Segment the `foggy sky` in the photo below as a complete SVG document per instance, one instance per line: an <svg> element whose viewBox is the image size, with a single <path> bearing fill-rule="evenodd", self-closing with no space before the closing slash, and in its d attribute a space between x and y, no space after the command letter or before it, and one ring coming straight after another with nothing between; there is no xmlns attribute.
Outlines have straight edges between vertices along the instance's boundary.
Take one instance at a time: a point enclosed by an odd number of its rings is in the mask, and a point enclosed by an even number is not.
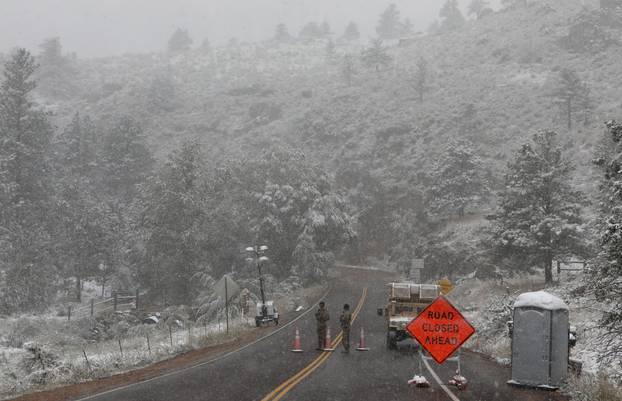
<svg viewBox="0 0 622 401"><path fill-rule="evenodd" d="M77 52L80 57L163 50L170 35L178 27L187 28L196 45L200 44L206 36L213 45L221 45L234 37L241 41L262 41L272 36L276 25L281 22L286 23L291 35L297 35L301 27L309 21L328 21L335 34L341 35L345 26L352 19L358 24L363 40L375 36L375 27L379 14L391 3L396 3L403 19L408 18L414 23L416 31L425 31L431 22L435 19L444 0L0 0L0 52L6 52L18 45L38 52L37 46L45 38L60 36L66 52ZM459 0L464 12L469 0Z"/></svg>

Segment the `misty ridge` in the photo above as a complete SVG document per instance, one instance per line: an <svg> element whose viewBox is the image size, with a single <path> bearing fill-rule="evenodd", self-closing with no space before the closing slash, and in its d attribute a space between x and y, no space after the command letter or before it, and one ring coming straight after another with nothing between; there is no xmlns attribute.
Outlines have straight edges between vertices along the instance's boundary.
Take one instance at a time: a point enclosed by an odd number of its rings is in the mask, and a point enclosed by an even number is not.
<svg viewBox="0 0 622 401"><path fill-rule="evenodd" d="M335 264L379 265L406 275L416 260L424 259L423 281L432 282L441 278L489 280L537 275L551 288L557 260L578 260L590 266L574 294L610 305L598 319L599 333L610 341L598 351L598 364L614 379L621 377L622 287L620 160L622 97L622 4L616 0L500 0L446 1L365 3L342 2L290 4L233 2L230 8L216 2L188 1L174 10L163 2L101 2L84 20L95 21L113 11L124 12L120 31L102 21L89 28L103 33L101 47L92 35L68 32L37 37L38 32L52 32L54 16L66 11L69 21L80 20L83 11L51 10L48 3L38 15L12 1L6 7L28 20L51 12L38 29L3 24L0 63L0 316L13 321L2 338L41 337L47 329L34 323L14 323L26 315L66 317L68 309L84 309L92 297L133 296L164 314L162 321L209 325L223 318L216 286L225 274L258 299L256 272L243 250L250 246L267 244L266 289L276 297L290 297L286 307L294 308L294 294L326 283ZM84 319L80 331L60 331L73 341L105 341L137 333L147 316L137 313L131 321ZM19 385L9 378L0 388L3 396L26 391L35 381ZM136 27L127 25L147 7L159 24L136 17ZM60 384L77 378L66 373L37 385ZM208 28L201 25L212 7L221 19ZM242 307L230 312L241 317Z"/></svg>

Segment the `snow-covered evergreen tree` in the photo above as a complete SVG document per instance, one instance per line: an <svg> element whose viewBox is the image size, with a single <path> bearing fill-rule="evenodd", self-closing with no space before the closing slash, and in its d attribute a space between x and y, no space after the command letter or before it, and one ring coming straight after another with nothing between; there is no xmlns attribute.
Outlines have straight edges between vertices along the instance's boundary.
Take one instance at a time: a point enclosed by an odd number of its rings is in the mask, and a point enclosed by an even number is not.
<svg viewBox="0 0 622 401"><path fill-rule="evenodd" d="M469 15L474 14L478 19L481 17L482 11L489 7L489 2L485 0L472 0L469 4L468 9L468 13Z"/></svg>
<svg viewBox="0 0 622 401"><path fill-rule="evenodd" d="M147 191L147 207L143 213L145 236L145 259L140 269L141 282L147 287L152 289L165 301L179 303L188 303L193 297L193 276L204 268L203 264L208 259L204 256L207 248L202 224L205 218L205 213L199 192L201 187L200 150L197 142L187 142L169 156L169 159Z"/></svg>
<svg viewBox="0 0 622 401"><path fill-rule="evenodd" d="M379 39L396 39L404 35L411 34L413 26L411 21L406 18L403 22L400 18L400 13L396 5L391 3L380 16L376 29Z"/></svg>
<svg viewBox="0 0 622 401"><path fill-rule="evenodd" d="M182 52L189 50L193 42L187 30L185 29L178 28L171 36L168 42L168 48L169 52L174 53Z"/></svg>
<svg viewBox="0 0 622 401"><path fill-rule="evenodd" d="M278 43L287 43L291 41L292 39L287 27L284 23L279 23L281 24L278 24L275 31L274 40Z"/></svg>
<svg viewBox="0 0 622 401"><path fill-rule="evenodd" d="M83 279L94 276L99 272L99 264L109 260L110 240L116 234L111 229L112 217L104 202L97 197L98 178L96 172L98 167L97 142L94 125L88 117L83 118L76 113L70 124L59 137L57 146L58 152L56 170L58 176L55 181L57 197L55 212L58 222L55 239L57 259L63 269L60 273L66 278L75 277L77 301L81 301L81 283Z"/></svg>
<svg viewBox="0 0 622 401"><path fill-rule="evenodd" d="M388 53L387 48L383 44L382 39L379 38L372 40L370 46L363 51L361 57L363 64L370 68L374 68L376 72L380 71L381 67L387 67L393 61L393 57Z"/></svg>
<svg viewBox="0 0 622 401"><path fill-rule="evenodd" d="M51 146L52 130L46 114L40 111L32 101L32 92L36 86L33 78L36 68L35 60L26 49L16 49L4 66L4 79L0 87L0 157L2 200L0 207L0 251L4 262L8 268L6 272L6 289L2 290L1 308L6 312L39 308L45 305L51 295L54 269L49 257L52 246L51 234L54 226L54 221L49 214L52 204Z"/></svg>
<svg viewBox="0 0 622 401"><path fill-rule="evenodd" d="M356 23L352 21L350 22L349 22L345 29L343 36L342 36L344 40L350 41L354 41L360 39L360 35L358 27Z"/></svg>
<svg viewBox="0 0 622 401"><path fill-rule="evenodd" d="M400 14L395 4L390 4L381 15L379 19L378 23L376 27L376 31L380 39L393 39L399 37L400 33Z"/></svg>
<svg viewBox="0 0 622 401"><path fill-rule="evenodd" d="M471 144L466 141L453 141L446 145L440 157L434 165L432 172L430 173L431 183L427 194L428 198L427 202L432 213L444 217L448 217L454 215L463 216L468 206L480 206L486 201L489 190L484 174L485 169L482 161L476 154Z"/></svg>
<svg viewBox="0 0 622 401"><path fill-rule="evenodd" d="M600 240L601 250L593 266L590 270L589 280L590 286L599 300L607 303L612 306L605 312L601 324L607 331L606 340L601 354L604 363L620 362L622 355L622 344L619 340L622 336L622 161L620 157L622 148L622 124L615 121L606 122L607 132L606 144L603 154L598 155L596 162L600 167L604 174L603 180L600 187L601 213L601 235Z"/></svg>
<svg viewBox="0 0 622 401"><path fill-rule="evenodd" d="M555 87L549 95L553 99L553 103L559 108L561 116L566 120L568 130L572 129L572 122L578 113L583 115L585 122L589 113L592 108L592 103L590 97L590 90L586 83L582 81L578 75L573 70L567 69L562 69L559 74Z"/></svg>
<svg viewBox="0 0 622 401"><path fill-rule="evenodd" d="M420 102L422 102L426 93L429 91L430 87L431 73L428 62L424 57L420 57L416 63L415 70L411 82L413 88L417 94Z"/></svg>
<svg viewBox="0 0 622 401"><path fill-rule="evenodd" d="M103 177L106 192L118 201L129 202L138 192L137 186L145 181L146 177L151 173L154 161L150 151L146 145L143 130L136 120L129 116L122 116L116 120L108 130L103 139L103 147L101 156Z"/></svg>
<svg viewBox="0 0 622 401"><path fill-rule="evenodd" d="M352 86L352 80L355 74L356 74L356 70L354 65L354 61L352 55L348 54L344 55L342 70L342 74L348 86Z"/></svg>
<svg viewBox="0 0 622 401"><path fill-rule="evenodd" d="M441 9L438 16L442 18L441 24L441 28L448 30L453 30L464 26L465 20L458 6L457 0L447 0Z"/></svg>
<svg viewBox="0 0 622 401"><path fill-rule="evenodd" d="M304 40L309 39L318 39L324 37L324 34L321 27L315 22L310 22L303 26L298 36L299 38Z"/></svg>
<svg viewBox="0 0 622 401"><path fill-rule="evenodd" d="M585 256L586 250L582 225L583 219L581 214L585 201L584 195L572 187L571 182L573 166L569 160L563 157L562 151L556 141L557 134L552 131L542 131L534 135L531 141L523 145L514 158L508 165L504 181L505 186L499 193L499 210L490 217L494 224L493 239L501 256L521 258L526 269L536 265L544 269L546 285L552 284L552 266L554 258L576 255Z"/></svg>

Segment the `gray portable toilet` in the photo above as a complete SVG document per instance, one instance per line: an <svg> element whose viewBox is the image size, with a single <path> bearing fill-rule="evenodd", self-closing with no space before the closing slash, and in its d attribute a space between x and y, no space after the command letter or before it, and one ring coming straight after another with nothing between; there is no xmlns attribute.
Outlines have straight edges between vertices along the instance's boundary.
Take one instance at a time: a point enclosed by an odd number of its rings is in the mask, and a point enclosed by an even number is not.
<svg viewBox="0 0 622 401"><path fill-rule="evenodd" d="M511 380L507 383L553 389L558 388L562 381L566 377L568 366L568 338L569 326L568 307L562 300L544 291L523 293L519 295L514 304L513 318Z"/></svg>

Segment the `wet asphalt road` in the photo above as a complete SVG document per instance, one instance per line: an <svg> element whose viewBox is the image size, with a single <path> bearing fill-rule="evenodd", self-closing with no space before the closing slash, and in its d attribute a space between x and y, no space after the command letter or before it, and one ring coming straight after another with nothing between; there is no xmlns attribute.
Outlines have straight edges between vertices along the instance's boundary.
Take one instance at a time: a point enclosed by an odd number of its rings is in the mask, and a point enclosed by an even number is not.
<svg viewBox="0 0 622 401"><path fill-rule="evenodd" d="M479 356L466 352L461 353L462 374L470 381L466 391L449 387L450 395L441 387L421 362L422 372L431 383L431 388L410 388L406 383L419 369L419 353L407 344L396 351L386 350L384 318L376 315L376 309L386 302L386 283L392 278L388 273L354 269L340 268L332 289L325 300L331 314L330 326L334 335L338 333L338 318L341 306L347 302L354 308L362 297L364 287L368 288L360 313L353 325L351 342L354 349L362 326L365 330L369 352L359 352L352 350L350 354L341 354L340 349L324 357L314 349L317 342L313 312L309 313L294 323L300 330L303 352L298 354L290 352L295 329L293 324L272 336L216 362L205 364L183 371L83 399L91 401L272 401L285 400L308 401L382 400L471 401L550 401L563 399L559 393L510 387L506 383L510 374L509 370ZM441 366L430 360L428 363L443 383L447 383L456 368L456 363L450 361ZM309 373L306 377L287 385L282 384L301 371Z"/></svg>

